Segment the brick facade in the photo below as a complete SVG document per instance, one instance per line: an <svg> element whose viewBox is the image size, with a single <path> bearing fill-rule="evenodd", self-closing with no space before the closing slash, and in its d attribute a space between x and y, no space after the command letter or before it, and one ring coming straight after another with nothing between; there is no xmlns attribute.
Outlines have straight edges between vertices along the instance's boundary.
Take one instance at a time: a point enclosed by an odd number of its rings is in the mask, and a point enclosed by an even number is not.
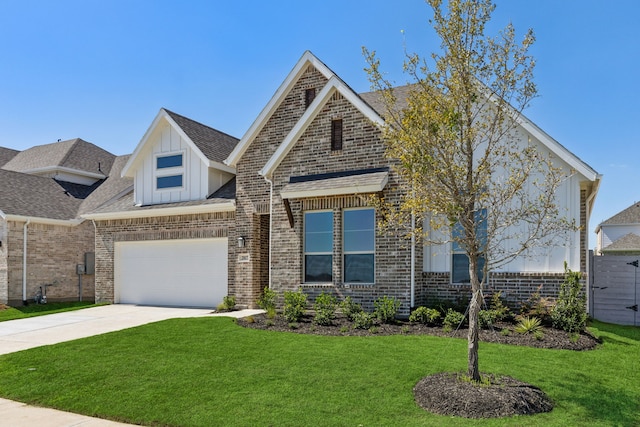
<svg viewBox="0 0 640 427"><path fill-rule="evenodd" d="M135 218L112 220L96 220L95 258L96 262L96 281L95 298L96 302L114 302L114 243L124 241L136 241L165 240L228 237L234 235L235 217L234 212L215 212L210 213L142 218ZM228 294L233 295L236 291L234 287L235 251L235 241L229 237Z"/></svg>
<svg viewBox="0 0 640 427"><path fill-rule="evenodd" d="M557 298L560 286L566 276L562 273L503 273L495 272L490 274L490 278L484 289L485 296L501 291L501 296L510 307L518 308L521 302L528 300L533 294L539 292L541 297ZM463 303L469 300L471 295L470 285L450 284L450 273L423 272L421 276L419 290L416 294L416 305L430 306L439 301L448 301L456 303Z"/></svg>
<svg viewBox="0 0 640 427"><path fill-rule="evenodd" d="M46 290L48 301L77 301L80 297L80 279L77 273L76 266L85 262L85 253L94 252L94 230L91 222L85 221L79 225L73 226L30 223L27 226L26 294L28 303L32 301L40 286L51 284ZM13 221L3 221L4 232L5 236L0 251L0 303L12 305L21 305L23 300L24 232L25 222ZM94 275L81 275L82 299L86 301L94 301Z"/></svg>
<svg viewBox="0 0 640 427"><path fill-rule="evenodd" d="M249 257L249 262L236 263L236 296L239 301L247 301L250 305L254 305L263 288L268 285L268 263L263 262L266 256L268 260L268 247L261 250L258 243L270 239L261 225L261 221L269 221L275 229L280 229L282 223L269 218L270 212L270 184L257 173L266 163L305 111L305 90L311 88L316 88L317 93L327 83L327 79L312 66L308 66L294 86L271 115L240 160L236 168L236 236L247 237L247 246L239 251L238 256ZM293 263L299 255L299 250L286 256ZM272 253L272 264L281 261ZM277 247L277 243L273 241L273 248ZM281 216L275 212L274 217Z"/></svg>
<svg viewBox="0 0 640 427"><path fill-rule="evenodd" d="M342 242L341 231L342 211L348 208L368 206L369 195L357 196L341 196L288 200L293 221L292 227L280 192L292 176L301 176L391 166L384 155L385 148L378 129L358 110L337 92L325 105L274 172L273 177L273 204L271 208L271 285L276 292L281 293L287 290L297 290L301 285L311 298L322 291L331 291L342 297L350 296L367 308L372 308L374 299L385 295L397 297L402 303L402 311L408 312L410 301L410 253L407 242L395 236L376 234L375 284L363 285L344 284L342 278ZM268 182L257 173L266 163L305 110L305 89L315 88L318 93L327 81L320 73L310 66L276 110L240 161L237 170L237 202L236 231L241 235L255 229L257 206L270 202L270 187ZM303 285L303 262L302 249L304 212L328 208L334 212L333 283L329 286ZM260 265L254 250L251 254L252 262L237 264L237 277L238 289L247 289L246 293L257 296L265 283L252 281L256 277L265 277L255 272L265 268L264 264ZM343 150L331 151L331 122L335 119L343 119ZM388 201L398 200L401 194L397 175L390 171L389 181L382 195ZM249 235L251 240L255 241L256 237ZM422 265L421 258L415 264Z"/></svg>

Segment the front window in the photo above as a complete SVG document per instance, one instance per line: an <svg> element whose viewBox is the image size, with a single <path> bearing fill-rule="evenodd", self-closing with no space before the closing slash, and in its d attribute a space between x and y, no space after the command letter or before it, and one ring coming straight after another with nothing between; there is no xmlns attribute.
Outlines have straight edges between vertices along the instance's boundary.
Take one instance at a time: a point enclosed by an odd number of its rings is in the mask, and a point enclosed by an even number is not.
<svg viewBox="0 0 640 427"><path fill-rule="evenodd" d="M470 283L469 264L469 260L466 251L455 241L463 236L464 231L459 223L455 223L452 232L452 274L451 279L452 283ZM476 233L480 241L481 245L486 246L487 224L487 210L483 209L475 213ZM485 261L484 256L480 256L478 260L477 272L479 280L483 280L483 272Z"/></svg>
<svg viewBox="0 0 640 427"><path fill-rule="evenodd" d="M175 154L177 155L161 156L156 157L156 165L157 169L161 169L175 167L181 167L183 163L183 154Z"/></svg>
<svg viewBox="0 0 640 427"><path fill-rule="evenodd" d="M313 282L332 282L333 278L332 272L333 258L333 211L320 211L318 212L306 212L304 216L304 280L306 283Z"/></svg>
<svg viewBox="0 0 640 427"><path fill-rule="evenodd" d="M184 155L181 151L180 153L166 154L157 155L155 159L156 165L155 172L156 186L156 190L172 190L184 188Z"/></svg>
<svg viewBox="0 0 640 427"><path fill-rule="evenodd" d="M157 177L156 185L157 189L164 189L169 188L182 187L183 183L183 175L171 175L167 176Z"/></svg>
<svg viewBox="0 0 640 427"><path fill-rule="evenodd" d="M343 214L343 231L344 283L374 283L375 249L375 213L374 209L355 209L351 210L345 210Z"/></svg>

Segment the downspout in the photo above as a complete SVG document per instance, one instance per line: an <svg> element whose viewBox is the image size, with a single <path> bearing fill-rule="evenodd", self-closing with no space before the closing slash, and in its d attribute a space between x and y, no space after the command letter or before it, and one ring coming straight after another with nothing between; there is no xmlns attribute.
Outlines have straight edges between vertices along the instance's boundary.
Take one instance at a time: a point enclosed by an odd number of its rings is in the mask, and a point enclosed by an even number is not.
<svg viewBox="0 0 640 427"><path fill-rule="evenodd" d="M27 219L24 225L23 230L23 267L22 290L23 304L26 305L27 303L27 236L28 226L30 222L30 219Z"/></svg>
<svg viewBox="0 0 640 427"><path fill-rule="evenodd" d="M415 232L415 212L412 207L411 214L411 257L410 288L410 310L415 307L415 266L416 262L415 247L416 243ZM412 186L411 190L412 194L412 199L415 199L415 194L414 183L412 179Z"/></svg>
<svg viewBox="0 0 640 427"><path fill-rule="evenodd" d="M411 218L411 261L410 284L410 309L413 309L415 306L415 265L416 261L415 250L416 243L415 234L415 215L412 211Z"/></svg>
<svg viewBox="0 0 640 427"><path fill-rule="evenodd" d="M269 275L268 283L269 289L272 289L272 239L273 217L273 181L265 175L264 178L269 184L270 188L270 198L269 205L270 203L269 216L269 251L268 255Z"/></svg>

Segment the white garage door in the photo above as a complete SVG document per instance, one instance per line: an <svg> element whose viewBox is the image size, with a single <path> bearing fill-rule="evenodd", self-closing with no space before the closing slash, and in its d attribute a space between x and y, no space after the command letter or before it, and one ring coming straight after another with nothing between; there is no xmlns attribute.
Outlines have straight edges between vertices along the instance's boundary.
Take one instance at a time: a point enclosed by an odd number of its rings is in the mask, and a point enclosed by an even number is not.
<svg viewBox="0 0 640 427"><path fill-rule="evenodd" d="M199 307L213 308L219 304L227 293L227 281L228 275L227 264L228 254L227 237L226 238L200 239L130 242L115 242L114 257L115 302L137 304L168 306Z"/></svg>

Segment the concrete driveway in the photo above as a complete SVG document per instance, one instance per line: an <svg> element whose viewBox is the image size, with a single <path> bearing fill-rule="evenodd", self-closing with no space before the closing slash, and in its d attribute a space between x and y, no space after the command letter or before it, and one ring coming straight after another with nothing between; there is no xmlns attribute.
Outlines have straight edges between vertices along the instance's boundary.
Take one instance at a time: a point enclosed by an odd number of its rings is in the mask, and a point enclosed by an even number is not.
<svg viewBox="0 0 640 427"><path fill-rule="evenodd" d="M5 354L40 346L58 343L124 329L167 319L209 316L221 316L242 317L261 312L257 310L245 310L227 313L213 314L211 309L199 309L143 306L120 304L114 304L95 307L74 311L14 320L4 322L0 322L0 354Z"/></svg>
<svg viewBox="0 0 640 427"><path fill-rule="evenodd" d="M200 309L157 307L117 304L88 308L75 311L41 316L31 318L0 322L0 355L28 349L115 331L172 318L181 318L211 316L243 317L262 312L261 310L245 310L227 313L212 313L212 309ZM0 424L10 426L70 427L75 426L97 427L102 426L124 426L125 424L44 408L36 407L0 398Z"/></svg>

